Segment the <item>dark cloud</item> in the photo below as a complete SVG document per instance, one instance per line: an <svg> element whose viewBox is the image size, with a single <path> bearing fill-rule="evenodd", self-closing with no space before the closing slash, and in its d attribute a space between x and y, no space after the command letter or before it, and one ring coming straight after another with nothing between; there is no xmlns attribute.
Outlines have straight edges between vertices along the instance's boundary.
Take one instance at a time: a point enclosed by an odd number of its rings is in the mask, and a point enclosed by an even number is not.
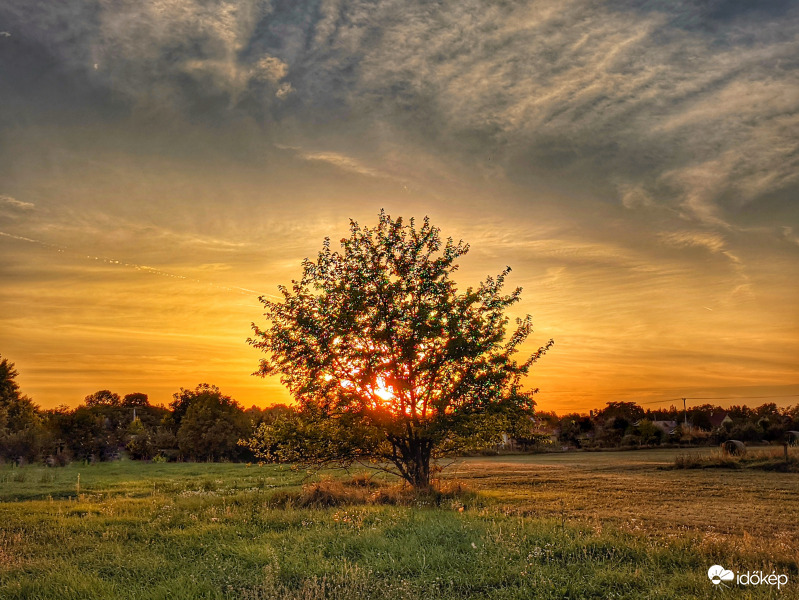
<svg viewBox="0 0 799 600"><path fill-rule="evenodd" d="M2 77L12 84L27 72L37 81L44 74L53 81L36 83L34 89L12 91L11 96L52 97L53 91L84 89L102 90L125 99L129 107L184 112L217 120L252 94L258 94L266 101L289 95L290 85L281 81L286 73L285 63L269 55L252 56L246 61L242 52L251 40L255 26L270 10L268 1L256 0L237 2L200 2L169 0L146 2L105 2L65 3L27 2L22 0L8 3L0 12L0 19L18 38L20 51L2 56ZM20 59L27 63L21 69Z"/></svg>
<svg viewBox="0 0 799 600"><path fill-rule="evenodd" d="M360 142L344 150L374 154L397 131L415 146L497 168L521 184L557 181L592 190L596 198L622 202L630 189L639 189L652 203L670 206L686 218L723 226L741 207L768 196L789 197L797 191L797 166L799 11L788 3L765 3L755 8L739 3L627 3L552 2L491 4L469 1L431 6L425 3L365 2L325 2L313 5L277 4L255 30L248 52L274 54L285 61L297 101L290 107L310 145L326 131L358 133Z"/></svg>
<svg viewBox="0 0 799 600"><path fill-rule="evenodd" d="M317 2L160 0L133 2L50 3L13 0L0 9L0 24L12 34L4 43L3 77L17 106L53 103L63 88L75 106L109 107L122 97L130 110L176 112L196 122L218 124L242 114L257 118L276 141L303 146L305 155L330 151L372 170L401 139L406 151L451 156L524 185L544 184L592 191L594 198L634 208L668 207L688 219L724 227L746 213L741 208L766 198L779 204L794 195L799 185L799 70L799 7L790 2L591 2L583 0L493 3L473 0L446 3L326 0Z"/></svg>

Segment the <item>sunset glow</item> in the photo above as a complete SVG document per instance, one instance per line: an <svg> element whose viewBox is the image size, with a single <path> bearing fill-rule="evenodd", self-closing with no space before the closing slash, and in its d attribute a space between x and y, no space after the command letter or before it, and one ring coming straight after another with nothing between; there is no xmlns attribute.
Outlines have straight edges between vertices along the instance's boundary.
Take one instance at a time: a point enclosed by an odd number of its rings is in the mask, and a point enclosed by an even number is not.
<svg viewBox="0 0 799 600"><path fill-rule="evenodd" d="M258 295L279 297L277 286L300 276L302 259L315 256L328 235L335 250L351 219L371 226L382 207L392 216L429 217L443 234L471 245L455 277L462 290L511 265L508 287L525 289L511 317L533 316L534 331L523 349L530 354L552 337L556 346L534 366L530 382L541 410L586 411L617 399L666 406L687 398L724 398L719 404L797 404L799 392L799 137L799 6L741 3L718 14L687 3L594 3L577 0L496 5L357 2L311 10L302 4L165 2L84 5L10 0L0 13L0 121L0 353L16 364L21 389L44 408L78 404L93 391L145 392L153 404L168 403L177 389L208 381L246 406L291 401L279 378L253 378L260 355L245 342L263 312ZM388 404L399 398L383 378L373 393Z"/></svg>
<svg viewBox="0 0 799 600"><path fill-rule="evenodd" d="M375 395L387 403L396 399L394 389L388 386L382 378L377 378L377 385L375 391Z"/></svg>

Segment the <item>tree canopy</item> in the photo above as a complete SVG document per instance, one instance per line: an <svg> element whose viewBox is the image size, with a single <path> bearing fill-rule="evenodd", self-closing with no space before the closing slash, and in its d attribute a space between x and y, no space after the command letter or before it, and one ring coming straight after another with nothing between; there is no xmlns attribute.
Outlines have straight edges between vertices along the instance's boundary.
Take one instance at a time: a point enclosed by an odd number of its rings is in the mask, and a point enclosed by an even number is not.
<svg viewBox="0 0 799 600"><path fill-rule="evenodd" d="M191 460L203 460L236 459L243 451L238 442L249 433L249 420L237 402L230 397L222 394L218 387L207 384L200 384L193 390L182 389L179 393L174 394L174 400L171 404L175 413L181 411L177 439L182 456Z"/></svg>
<svg viewBox="0 0 799 600"><path fill-rule="evenodd" d="M84 401L87 407L102 406L118 406L122 403L119 395L106 389L107 390L100 390L85 397Z"/></svg>
<svg viewBox="0 0 799 600"><path fill-rule="evenodd" d="M4 459L16 460L22 458L29 459L34 457L39 450L41 435L41 421L38 408L29 397L21 393L19 386L16 380L18 373L14 364L7 359L0 357L0 462Z"/></svg>
<svg viewBox="0 0 799 600"><path fill-rule="evenodd" d="M261 297L268 323L264 328L253 324L255 336L248 342L266 353L257 375L279 375L300 406L298 412L260 426L249 445L262 458L324 464L362 461L394 471L415 486L424 487L430 484L431 461L445 454L495 442L502 433L523 433L530 427L536 389L524 389L523 382L535 361L551 347L552 340L519 362L514 358L533 329L530 315L517 319L515 331L508 336L506 310L520 300L521 288L502 294L510 268L461 293L451 277L458 267L456 261L470 250L467 243L441 240L440 231L425 218L420 228L412 218L408 223L381 212L376 228L362 227L352 220L349 237L341 240L341 251L333 251L328 237L315 260L304 259L301 278L292 282L291 288L281 287L282 302Z"/></svg>
<svg viewBox="0 0 799 600"><path fill-rule="evenodd" d="M122 400L121 405L127 407L142 407L149 406L149 398L147 394L143 393L130 393L126 394Z"/></svg>
<svg viewBox="0 0 799 600"><path fill-rule="evenodd" d="M19 385L16 380L18 374L14 364L10 362L7 358L0 358L0 407L5 407L18 400L20 396Z"/></svg>

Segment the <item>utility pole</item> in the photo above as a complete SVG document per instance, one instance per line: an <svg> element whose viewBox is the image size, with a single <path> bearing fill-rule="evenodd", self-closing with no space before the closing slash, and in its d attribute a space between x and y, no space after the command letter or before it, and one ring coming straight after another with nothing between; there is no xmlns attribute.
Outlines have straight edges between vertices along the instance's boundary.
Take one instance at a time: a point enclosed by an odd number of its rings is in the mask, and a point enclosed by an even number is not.
<svg viewBox="0 0 799 600"><path fill-rule="evenodd" d="M688 426L687 415L687 409L686 398L682 398L684 405L684 423L686 427Z"/></svg>

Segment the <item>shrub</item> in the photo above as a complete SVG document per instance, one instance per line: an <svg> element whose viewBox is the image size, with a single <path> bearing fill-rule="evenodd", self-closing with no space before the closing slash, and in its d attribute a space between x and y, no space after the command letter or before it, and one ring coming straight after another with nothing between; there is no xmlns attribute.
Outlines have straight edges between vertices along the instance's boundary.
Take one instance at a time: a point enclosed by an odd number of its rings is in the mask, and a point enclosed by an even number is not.
<svg viewBox="0 0 799 600"><path fill-rule="evenodd" d="M268 506L275 508L322 508L349 505L441 506L448 504L454 508L462 508L466 503L473 504L477 494L469 492L462 482L443 482L426 490L421 491L404 484L389 484L378 482L361 473L346 480L327 478L304 485L301 490L295 491L282 490L273 494L267 502Z"/></svg>

